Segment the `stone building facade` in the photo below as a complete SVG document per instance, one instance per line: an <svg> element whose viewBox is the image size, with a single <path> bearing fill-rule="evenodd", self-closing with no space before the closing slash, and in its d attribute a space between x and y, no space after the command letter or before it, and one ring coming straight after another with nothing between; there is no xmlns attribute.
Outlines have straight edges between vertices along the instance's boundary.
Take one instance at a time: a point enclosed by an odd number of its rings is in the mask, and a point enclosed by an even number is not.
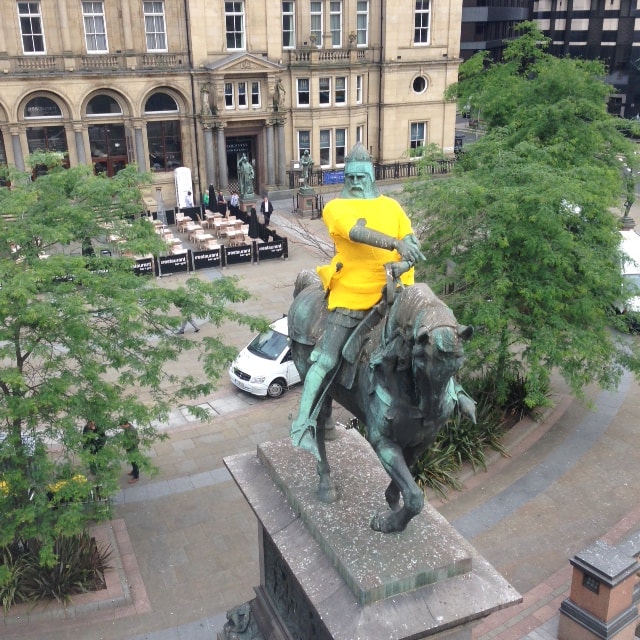
<svg viewBox="0 0 640 640"><path fill-rule="evenodd" d="M444 89L456 80L460 57L461 0L250 0L219 1L207 0L66 0L25 2L0 0L0 162L24 168L27 155L41 149L63 152L71 165L92 163L95 171L112 175L131 162L150 172L168 207L175 203L174 168L184 166L191 168L194 193L199 194L211 184L226 192L235 186L237 161L244 153L254 166L257 193L288 186L288 172L295 169L304 150L309 148L315 167L340 171L349 148L360 139L378 162L386 163L408 158L412 149L428 143L453 150L456 106L443 100Z"/></svg>

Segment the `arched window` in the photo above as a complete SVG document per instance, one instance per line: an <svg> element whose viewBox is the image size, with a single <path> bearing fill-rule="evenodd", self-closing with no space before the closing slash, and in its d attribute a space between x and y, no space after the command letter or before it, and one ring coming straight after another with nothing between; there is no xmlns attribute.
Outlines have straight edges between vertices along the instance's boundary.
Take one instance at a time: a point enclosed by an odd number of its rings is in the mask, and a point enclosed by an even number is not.
<svg viewBox="0 0 640 640"><path fill-rule="evenodd" d="M98 94L88 101L85 112L88 117L110 119L100 124L96 124L88 126L88 132L92 163L96 174L104 173L111 178L127 165L129 161L129 146L127 140L124 123L118 118L113 119L114 116L122 116L123 112L121 106L112 96L104 94Z"/></svg>
<svg viewBox="0 0 640 640"><path fill-rule="evenodd" d="M145 104L145 114L148 118L147 127L147 135L150 167L152 171L159 172L173 171L177 167L183 166L180 123L178 119L167 119L165 115L180 112L177 103L169 94L158 92L149 97Z"/></svg>
<svg viewBox="0 0 640 640"><path fill-rule="evenodd" d="M116 100L112 96L101 94L90 99L87 105L86 112L86 116L100 116L117 114L122 116L122 109Z"/></svg>
<svg viewBox="0 0 640 640"><path fill-rule="evenodd" d="M25 106L23 115L25 120L29 123L26 130L26 134L29 154L41 151L57 152L65 156L64 166L68 166L68 146L65 128L62 124L56 125L47 124L52 120L61 120L63 116L61 108L53 99L39 95L29 100ZM35 170L37 175L45 170L41 168Z"/></svg>
<svg viewBox="0 0 640 640"><path fill-rule="evenodd" d="M62 118L62 112L58 104L51 99L46 97L37 97L30 100L26 105L24 111L24 119Z"/></svg>

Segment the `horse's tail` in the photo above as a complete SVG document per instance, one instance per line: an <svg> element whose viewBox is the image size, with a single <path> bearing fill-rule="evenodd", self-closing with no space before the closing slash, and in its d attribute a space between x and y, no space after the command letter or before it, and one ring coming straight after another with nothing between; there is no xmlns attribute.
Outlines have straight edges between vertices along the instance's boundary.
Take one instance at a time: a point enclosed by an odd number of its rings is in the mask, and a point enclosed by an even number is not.
<svg viewBox="0 0 640 640"><path fill-rule="evenodd" d="M297 277L295 283L293 296L294 298L303 290L310 286L321 287L321 281L318 275L315 271L307 270L305 269L300 272Z"/></svg>

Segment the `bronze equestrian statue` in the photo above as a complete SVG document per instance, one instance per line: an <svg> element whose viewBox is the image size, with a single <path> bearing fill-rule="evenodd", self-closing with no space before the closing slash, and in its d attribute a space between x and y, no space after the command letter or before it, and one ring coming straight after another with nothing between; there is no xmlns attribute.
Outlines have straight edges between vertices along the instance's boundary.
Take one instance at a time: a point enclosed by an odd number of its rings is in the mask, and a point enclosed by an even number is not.
<svg viewBox="0 0 640 640"><path fill-rule="evenodd" d="M414 285L413 264L424 258L405 212L396 201L378 193L371 158L361 143L357 143L345 160L345 183L341 197L330 201L323 211L323 219L336 246L336 254L330 264L319 268L315 286L307 272L296 285L297 294L289 313L289 330L294 361L305 382L298 414L291 427L292 444L312 452L318 460L320 498L329 503L338 497L331 479L323 440L333 397L365 424L367 437L392 480L385 494L391 511L375 516L370 526L382 532L402 531L423 506L424 495L413 480L409 468L433 441L458 401L467 415L474 416L474 403L452 378L462 364L461 341L471 336L471 328L459 327L451 311L424 285Z"/></svg>

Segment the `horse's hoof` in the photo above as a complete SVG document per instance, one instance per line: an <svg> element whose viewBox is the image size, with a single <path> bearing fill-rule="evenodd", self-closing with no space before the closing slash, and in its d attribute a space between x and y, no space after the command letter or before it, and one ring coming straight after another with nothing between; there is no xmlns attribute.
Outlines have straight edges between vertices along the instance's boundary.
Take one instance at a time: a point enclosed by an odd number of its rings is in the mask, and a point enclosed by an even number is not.
<svg viewBox="0 0 640 640"><path fill-rule="evenodd" d="M375 514L370 521L370 527L375 531L383 533L392 533L404 531L405 526L401 526L401 524L395 516L395 512L387 511L388 512Z"/></svg>
<svg viewBox="0 0 640 640"><path fill-rule="evenodd" d="M337 488L334 484L333 486L324 488L318 488L318 495L321 501L327 504L330 504L337 501L339 498L339 493Z"/></svg>

